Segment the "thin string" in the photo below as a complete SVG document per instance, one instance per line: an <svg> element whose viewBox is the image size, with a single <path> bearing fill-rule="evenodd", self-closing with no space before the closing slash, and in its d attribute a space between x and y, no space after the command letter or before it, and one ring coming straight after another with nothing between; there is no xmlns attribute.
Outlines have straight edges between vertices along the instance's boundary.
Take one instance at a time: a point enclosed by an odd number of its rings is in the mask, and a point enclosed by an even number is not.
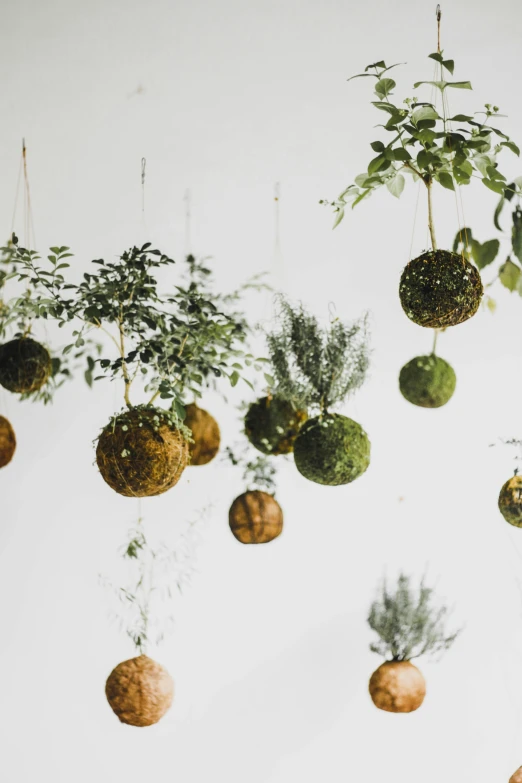
<svg viewBox="0 0 522 783"><path fill-rule="evenodd" d="M145 211L145 192L146 170L146 158L142 156L141 163L141 204L143 237L145 242L149 240L149 233L146 220Z"/></svg>
<svg viewBox="0 0 522 783"><path fill-rule="evenodd" d="M31 248L31 237L33 244L33 249L36 249L36 241L32 211L27 164L27 150L25 142L23 138L22 157L23 161L24 185L24 241L27 248Z"/></svg>
<svg viewBox="0 0 522 783"><path fill-rule="evenodd" d="M281 192L280 183L276 181L274 188L274 224L275 228L274 249L274 254L275 260L279 258L281 254L280 227L280 196Z"/></svg>
<svg viewBox="0 0 522 783"><path fill-rule="evenodd" d="M22 176L23 168L23 152L20 157L20 161L19 168L14 205L11 225L10 238L11 238L14 232L18 203L19 197L20 185Z"/></svg>
<svg viewBox="0 0 522 783"><path fill-rule="evenodd" d="M192 249L191 227L192 217L192 195L190 189L186 189L184 196L185 210L185 255L187 256L191 255Z"/></svg>

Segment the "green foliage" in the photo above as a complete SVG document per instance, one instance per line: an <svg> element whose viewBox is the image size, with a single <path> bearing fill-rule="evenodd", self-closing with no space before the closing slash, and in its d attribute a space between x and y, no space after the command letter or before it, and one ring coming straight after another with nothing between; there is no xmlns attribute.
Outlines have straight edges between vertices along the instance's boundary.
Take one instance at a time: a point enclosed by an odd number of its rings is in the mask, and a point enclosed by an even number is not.
<svg viewBox="0 0 522 783"><path fill-rule="evenodd" d="M336 214L335 226L343 219L347 204L352 202L352 208L384 185L396 197L400 196L405 184L404 174L411 175L414 180L422 179L427 186L436 181L445 188L454 190L456 185L468 185L473 177L478 177L489 190L504 195L509 187L506 178L498 168L497 157L505 148L520 156L520 148L504 133L490 122L503 115L498 114L498 107L486 103L485 110L472 115L459 113L449 116L446 92L449 88L471 90L470 81L445 81L444 71L454 74L454 60L446 59L442 52L428 55L439 64L440 78L435 81L419 81L414 84L414 90L425 85L440 91L441 110L433 103L420 100L416 97L405 98L401 105L390 99L396 86L395 80L382 76L396 65L387 67L382 60L366 67L365 72L350 78L366 77L375 79L374 91L377 99L372 101L373 106L386 116L379 125L391 139L373 141L370 145L376 155L369 161L366 171L358 176L333 202L320 201L333 207Z"/></svg>
<svg viewBox="0 0 522 783"><path fill-rule="evenodd" d="M370 645L370 649L388 660L398 661L411 660L423 655L441 653L449 649L461 631L459 630L449 634L446 629L448 610L445 606L435 607L433 601L433 589L426 587L423 580L418 591L414 591L410 585L410 577L400 573L395 591L389 591L385 579L379 596L373 603L367 619L371 629L378 634L379 640Z"/></svg>
<svg viewBox="0 0 522 783"><path fill-rule="evenodd" d="M231 447L226 447L223 457L235 467L239 467L243 469L242 477L247 491L260 490L271 494L275 494L276 486L275 478L277 471L273 464L267 456L263 455L259 455L253 458L249 458L247 450L232 449Z"/></svg>
<svg viewBox="0 0 522 783"><path fill-rule="evenodd" d="M352 323L345 323L336 317L326 329L322 328L315 317L307 312L302 305L293 306L281 296L277 320L279 329L267 335L270 359L275 380L275 394L290 401L297 407L308 410L314 408L324 412L344 400L364 383L369 363L367 316Z"/></svg>

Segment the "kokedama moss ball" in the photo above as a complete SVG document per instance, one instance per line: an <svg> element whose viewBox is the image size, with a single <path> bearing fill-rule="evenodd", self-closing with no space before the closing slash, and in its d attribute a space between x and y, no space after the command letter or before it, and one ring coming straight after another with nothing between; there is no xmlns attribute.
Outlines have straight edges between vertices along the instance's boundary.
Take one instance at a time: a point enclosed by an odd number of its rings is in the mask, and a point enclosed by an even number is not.
<svg viewBox="0 0 522 783"><path fill-rule="evenodd" d="M261 544L270 542L281 534L283 527L283 512L278 503L272 495L258 490L246 492L235 499L229 511L229 524L234 537L243 544Z"/></svg>
<svg viewBox="0 0 522 783"><path fill-rule="evenodd" d="M255 448L267 455L278 455L292 452L295 439L303 422L307 419L307 413L302 410L296 410L290 402L276 397L267 396L258 400L251 405L245 417L245 432L249 440Z"/></svg>
<svg viewBox="0 0 522 783"><path fill-rule="evenodd" d="M220 429L216 420L205 410L200 408L194 404L186 406L186 417L183 423L192 431L192 437L194 442L189 444L190 460L190 465L204 465L210 462L215 457L219 450L221 438Z"/></svg>
<svg viewBox="0 0 522 783"><path fill-rule="evenodd" d="M309 419L303 426L294 444L294 455L296 467L305 478L323 485L340 485L352 482L365 472L369 465L371 445L366 433L358 423L347 417L337 414L326 414L325 416Z"/></svg>
<svg viewBox="0 0 522 783"><path fill-rule="evenodd" d="M522 783L522 767L520 767L511 777L509 781L509 783Z"/></svg>
<svg viewBox="0 0 522 783"><path fill-rule="evenodd" d="M17 338L0 346L0 384L9 391L15 393L30 393L38 390L45 384L51 374L51 356L45 347L30 338Z"/></svg>
<svg viewBox="0 0 522 783"><path fill-rule="evenodd" d="M408 661L389 661L382 664L373 674L369 683L369 692L375 706L382 710L397 713L408 713L414 711L420 707L424 700L426 692L426 685L424 677L417 667Z"/></svg>
<svg viewBox="0 0 522 783"><path fill-rule="evenodd" d="M400 391L407 401L415 405L427 408L437 408L446 404L454 393L456 385L456 376L452 367L444 360L434 354L416 357L407 363L400 371L399 380Z"/></svg>
<svg viewBox="0 0 522 783"><path fill-rule="evenodd" d="M408 263L402 273L399 289L400 301L407 316L418 325L433 328L442 328L459 324L472 317L478 310L483 293L482 281L477 269L460 255L444 250L436 250L424 253Z"/></svg>
<svg viewBox="0 0 522 783"><path fill-rule="evenodd" d="M107 679L105 690L107 699L112 709L122 723L140 727L150 726L158 722L165 714L172 704L174 691L174 683L168 671L158 663L144 655L121 662L112 672Z"/></svg>
<svg viewBox="0 0 522 783"><path fill-rule="evenodd" d="M522 526L522 475L515 475L504 484L500 492L498 503L499 509L506 521L512 525L521 528Z"/></svg>
<svg viewBox="0 0 522 783"><path fill-rule="evenodd" d="M11 460L14 454L16 447L16 439L14 431L9 421L1 415L0 417L0 468L6 466Z"/></svg>
<svg viewBox="0 0 522 783"><path fill-rule="evenodd" d="M174 486L178 481L187 464L189 453L188 442L167 411L155 408L137 407L123 412L112 419L102 432L99 438L96 451L96 458L99 470L106 483L119 494L129 497L147 497L162 494Z"/></svg>

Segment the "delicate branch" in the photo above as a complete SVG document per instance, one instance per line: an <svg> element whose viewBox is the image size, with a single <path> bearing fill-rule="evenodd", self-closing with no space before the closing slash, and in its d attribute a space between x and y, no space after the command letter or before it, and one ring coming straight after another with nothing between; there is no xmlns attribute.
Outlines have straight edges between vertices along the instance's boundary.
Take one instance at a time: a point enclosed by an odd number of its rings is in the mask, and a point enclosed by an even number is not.
<svg viewBox="0 0 522 783"><path fill-rule="evenodd" d="M434 226L433 217L432 190L432 179L426 179L425 182L427 188L428 198L428 225L433 251L437 250L437 245Z"/></svg>

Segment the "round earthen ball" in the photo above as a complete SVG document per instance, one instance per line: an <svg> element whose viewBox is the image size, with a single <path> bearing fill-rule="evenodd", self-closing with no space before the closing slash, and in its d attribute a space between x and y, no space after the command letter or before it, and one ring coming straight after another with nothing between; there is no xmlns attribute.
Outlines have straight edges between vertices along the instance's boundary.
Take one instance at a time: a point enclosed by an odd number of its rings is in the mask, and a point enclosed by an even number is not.
<svg viewBox="0 0 522 783"><path fill-rule="evenodd" d="M499 509L505 520L510 524L516 527L522 528L522 475L515 475L504 484L500 492L498 502Z"/></svg>
<svg viewBox="0 0 522 783"><path fill-rule="evenodd" d="M480 275L476 267L458 254L443 250L427 251L408 263L402 273L399 289L400 301L406 315L418 325L431 328L443 328L459 324L471 318L478 311L483 293L483 287Z"/></svg>
<svg viewBox="0 0 522 783"><path fill-rule="evenodd" d="M251 405L245 417L245 432L249 440L256 449L265 454L274 456L291 453L293 449L295 440L303 423L307 418L306 411L296 410L291 403L276 396L268 396L259 399Z"/></svg>
<svg viewBox="0 0 522 783"><path fill-rule="evenodd" d="M369 466L371 446L367 435L358 423L347 417L337 414L326 414L325 416L309 419L303 426L294 444L294 458L297 469L306 478L316 483L333 486L350 483L363 474Z"/></svg>
<svg viewBox="0 0 522 783"><path fill-rule="evenodd" d="M189 445L185 437L172 423L164 411L153 408L132 408L114 417L105 428L99 437L96 452L96 461L101 474L106 483L119 494L129 497L146 497L160 495L176 485L187 464L189 453Z"/></svg>
<svg viewBox="0 0 522 783"><path fill-rule="evenodd" d="M520 767L511 777L509 781L509 783L522 783L522 767Z"/></svg>
<svg viewBox="0 0 522 783"><path fill-rule="evenodd" d="M51 373L52 365L50 354L44 346L30 338L17 338L0 346L0 384L9 391L15 393L28 394L39 390L47 381Z"/></svg>
<svg viewBox="0 0 522 783"><path fill-rule="evenodd" d="M155 724L166 714L172 704L174 692L174 683L168 671L157 662L143 655L119 663L111 673L106 682L105 693L110 706L121 722L132 726L143 727Z"/></svg>
<svg viewBox="0 0 522 783"><path fill-rule="evenodd" d="M205 465L214 459L219 450L221 438L220 429L216 420L206 410L199 408L196 404L186 405L186 416L184 422L185 426L191 430L192 436L194 442L189 444L190 461L189 464L195 466Z"/></svg>
<svg viewBox="0 0 522 783"><path fill-rule="evenodd" d="M281 534L283 527L283 511L273 496L263 491L254 490L245 492L234 500L229 511L229 524L234 537L243 544L263 544L272 541Z"/></svg>
<svg viewBox="0 0 522 783"><path fill-rule="evenodd" d="M399 377L399 388L404 398L414 405L426 408L438 408L444 405L451 399L456 387L456 376L454 370L446 361L435 355L417 356L402 367Z"/></svg>
<svg viewBox="0 0 522 783"><path fill-rule="evenodd" d="M0 415L0 468L6 466L12 459L16 449L16 439L14 431L9 421L4 417Z"/></svg>
<svg viewBox="0 0 522 783"><path fill-rule="evenodd" d="M417 710L423 702L426 694L426 685L424 677L417 667L408 661L389 661L384 663L372 674L369 684L369 692L375 706L382 710L397 713L407 713Z"/></svg>

